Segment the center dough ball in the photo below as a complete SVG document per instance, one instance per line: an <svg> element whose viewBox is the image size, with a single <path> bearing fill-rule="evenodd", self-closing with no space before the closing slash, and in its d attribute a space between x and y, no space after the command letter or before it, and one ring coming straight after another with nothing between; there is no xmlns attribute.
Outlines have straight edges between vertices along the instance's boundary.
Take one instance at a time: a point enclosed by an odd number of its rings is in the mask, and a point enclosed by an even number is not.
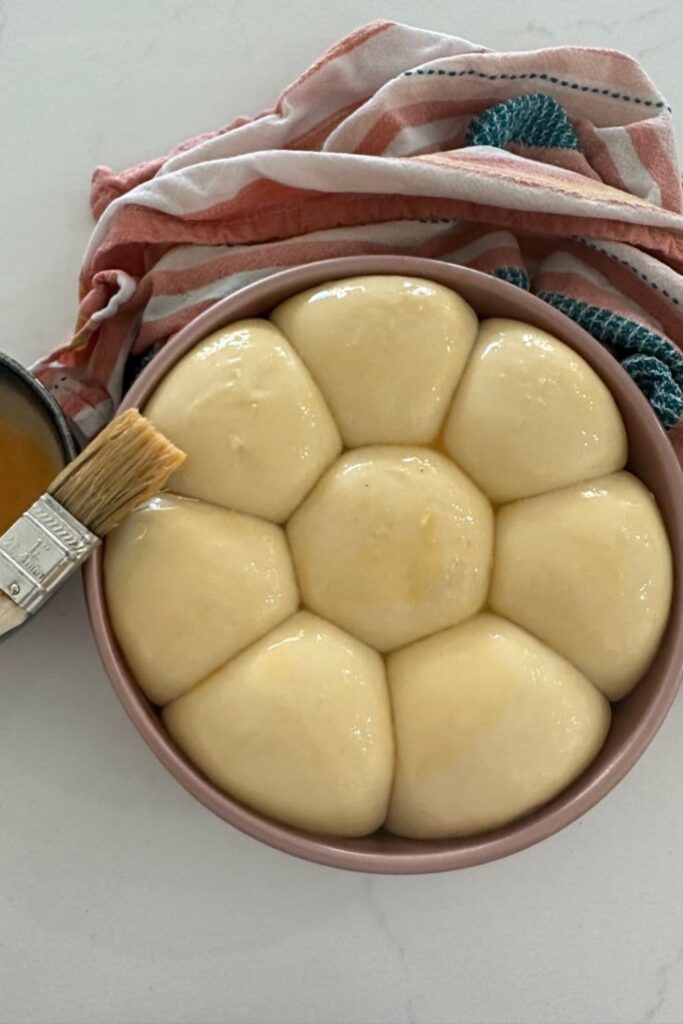
<svg viewBox="0 0 683 1024"><path fill-rule="evenodd" d="M288 536L305 604L312 610L338 624L379 651L389 651L461 621L477 612L485 602L491 567L493 539L493 515L487 499L450 460L427 449L376 446L349 451L330 468L288 524Z"/></svg>

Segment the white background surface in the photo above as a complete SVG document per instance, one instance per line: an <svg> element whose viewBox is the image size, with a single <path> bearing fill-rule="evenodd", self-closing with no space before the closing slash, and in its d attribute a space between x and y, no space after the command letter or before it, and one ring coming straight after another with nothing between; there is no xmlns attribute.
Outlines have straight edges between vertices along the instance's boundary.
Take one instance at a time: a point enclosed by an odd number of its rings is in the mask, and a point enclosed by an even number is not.
<svg viewBox="0 0 683 1024"><path fill-rule="evenodd" d="M34 625L0 648L0 1021L4 1024L427 1024L681 1024L683 1016L683 702L679 701L649 752L616 791L586 818L540 846L503 862L451 875L411 878L370 878L317 867L271 851L231 829L195 803L158 764L128 723L105 678L90 638L78 582L72 582ZM341 34L374 17L393 17L503 48L531 48L570 42L620 47L639 57L668 97L683 130L683 4L626 0L556 0L395 3L243 0L6 0L0 9L0 345L26 362L66 336L74 317L77 270L90 226L87 198L89 174L98 162L120 168L163 151L185 137L269 105L281 88Z"/></svg>

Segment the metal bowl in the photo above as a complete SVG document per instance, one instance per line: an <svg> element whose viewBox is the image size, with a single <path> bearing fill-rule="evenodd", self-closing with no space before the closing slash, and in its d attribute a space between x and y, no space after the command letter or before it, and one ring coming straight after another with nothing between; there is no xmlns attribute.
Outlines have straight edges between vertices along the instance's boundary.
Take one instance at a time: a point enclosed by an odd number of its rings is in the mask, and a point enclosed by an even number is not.
<svg viewBox="0 0 683 1024"><path fill-rule="evenodd" d="M77 450L66 420L57 404L44 387L27 369L7 355L0 353L0 415L9 415L10 419L16 419L41 437L53 456L57 467L61 468L75 457ZM8 640L29 623L29 618L23 625L0 637L0 643ZM12 398L7 402L7 390Z"/></svg>
<svg viewBox="0 0 683 1024"><path fill-rule="evenodd" d="M38 413L44 423L49 436L55 441L57 448L61 453L63 466L76 456L76 446L65 418L58 405L45 388L28 370L15 360L7 355L0 353L0 386L7 384L21 400L26 402L27 408ZM0 412L4 411L0 403Z"/></svg>

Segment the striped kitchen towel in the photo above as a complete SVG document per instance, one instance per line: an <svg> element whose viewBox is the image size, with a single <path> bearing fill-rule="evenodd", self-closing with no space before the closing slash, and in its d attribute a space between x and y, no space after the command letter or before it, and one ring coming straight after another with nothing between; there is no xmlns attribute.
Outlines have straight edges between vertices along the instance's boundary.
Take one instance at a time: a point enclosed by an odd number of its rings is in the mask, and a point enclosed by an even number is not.
<svg viewBox="0 0 683 1024"><path fill-rule="evenodd" d="M34 367L82 436L92 436L110 417L128 383L169 337L213 303L256 279L288 266L332 256L372 253L417 254L477 268L535 292L609 346L647 396L683 458L683 198L669 106L637 62L617 51L567 47L524 52L495 52L458 38L385 21L367 25L339 42L283 92L273 108L182 144L165 156L118 173L98 167L92 182L92 208L97 221L81 267L79 316L73 340Z"/></svg>

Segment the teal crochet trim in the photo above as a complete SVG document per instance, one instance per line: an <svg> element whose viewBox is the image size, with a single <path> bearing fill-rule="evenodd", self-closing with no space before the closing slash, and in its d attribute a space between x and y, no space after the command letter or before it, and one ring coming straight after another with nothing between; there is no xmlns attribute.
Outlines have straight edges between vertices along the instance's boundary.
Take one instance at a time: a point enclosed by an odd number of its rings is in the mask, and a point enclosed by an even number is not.
<svg viewBox="0 0 683 1024"><path fill-rule="evenodd" d="M493 276L503 280L527 291L530 291L530 281L529 276L525 270L515 267L501 267L493 271Z"/></svg>
<svg viewBox="0 0 683 1024"><path fill-rule="evenodd" d="M671 430L683 416L683 356L667 339L644 326L619 315L606 308L595 306L554 292L540 292L537 296L568 316L597 340L613 348L621 358L621 364L648 399L664 427Z"/></svg>
<svg viewBox="0 0 683 1024"><path fill-rule="evenodd" d="M539 93L514 97L489 108L471 120L467 133L466 146L486 145L502 148L511 143L537 147L546 147L576 150L580 149L577 137L564 107L548 94Z"/></svg>
<svg viewBox="0 0 683 1024"><path fill-rule="evenodd" d="M627 357L621 364L645 395L657 414L663 426L668 430L672 429L683 414L683 399L677 385L672 384L670 371L656 357L641 354Z"/></svg>
<svg viewBox="0 0 683 1024"><path fill-rule="evenodd" d="M124 394L131 386L145 367L149 364L154 357L161 349L161 344L157 343L152 345L142 353L138 355L129 354L124 367L123 376L123 390Z"/></svg>

